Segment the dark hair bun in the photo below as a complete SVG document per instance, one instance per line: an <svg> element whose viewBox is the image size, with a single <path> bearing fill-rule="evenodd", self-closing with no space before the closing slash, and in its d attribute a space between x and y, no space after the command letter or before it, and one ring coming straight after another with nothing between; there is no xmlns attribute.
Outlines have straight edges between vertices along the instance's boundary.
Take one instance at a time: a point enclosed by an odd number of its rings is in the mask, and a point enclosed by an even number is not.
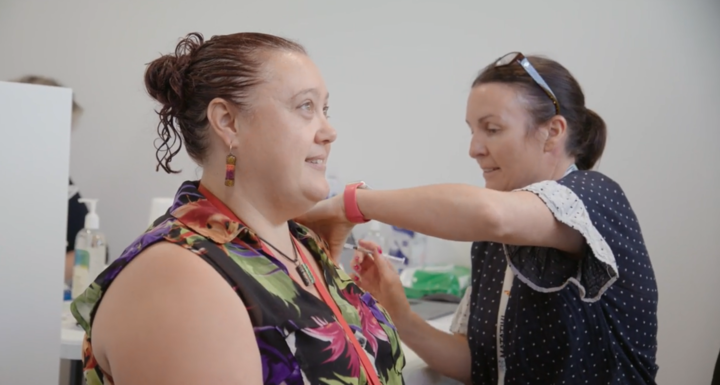
<svg viewBox="0 0 720 385"><path fill-rule="evenodd" d="M605 147L607 135L607 129L604 120L595 112L586 108L586 116L584 125L581 129L579 152L576 156L576 164L579 169L584 170L592 169L596 163L601 157Z"/></svg>
<svg viewBox="0 0 720 385"><path fill-rule="evenodd" d="M170 107L176 113L182 107L182 103L184 99L185 87L184 81L185 77L185 71L188 67L193 53L203 44L204 40L202 35L198 33L191 33L181 40L176 47L174 54L164 55L150 63L147 68L145 75L145 83L147 91L149 95L165 106Z"/></svg>
<svg viewBox="0 0 720 385"><path fill-rule="evenodd" d="M182 90L182 80L178 70L178 60L175 56L165 55L151 62L145 74L145 83L148 94L163 105L172 104L172 101L181 100Z"/></svg>

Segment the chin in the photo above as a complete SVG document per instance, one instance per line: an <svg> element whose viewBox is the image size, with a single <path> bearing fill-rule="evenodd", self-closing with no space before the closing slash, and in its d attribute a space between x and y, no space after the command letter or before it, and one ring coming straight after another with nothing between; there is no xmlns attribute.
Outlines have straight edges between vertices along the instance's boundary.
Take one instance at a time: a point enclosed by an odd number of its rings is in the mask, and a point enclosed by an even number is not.
<svg viewBox="0 0 720 385"><path fill-rule="evenodd" d="M305 198L309 200L314 203L316 203L325 199L326 199L329 194L330 190L329 186L326 180L324 180L320 183L316 183L303 189L304 194Z"/></svg>

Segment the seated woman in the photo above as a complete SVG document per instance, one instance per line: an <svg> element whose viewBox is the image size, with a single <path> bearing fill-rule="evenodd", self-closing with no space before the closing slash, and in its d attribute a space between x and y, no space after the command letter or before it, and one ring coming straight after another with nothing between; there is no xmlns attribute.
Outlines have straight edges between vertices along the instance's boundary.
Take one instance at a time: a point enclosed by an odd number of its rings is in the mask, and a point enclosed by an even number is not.
<svg viewBox="0 0 720 385"><path fill-rule="evenodd" d="M306 228L290 221L327 196L329 188L324 175L330 147L337 134L328 121L328 91L318 70L300 45L272 35L249 33L216 36L207 41L195 32L179 42L173 55L164 55L149 64L144 78L149 94L162 104L158 129L162 144L158 149L159 166L171 174L170 162L184 143L188 153L203 169L202 179L181 184L173 205L106 270L72 305L72 312L87 333L83 349L87 384L216 384L401 384L404 360L397 334L386 312L330 260L326 243Z"/></svg>

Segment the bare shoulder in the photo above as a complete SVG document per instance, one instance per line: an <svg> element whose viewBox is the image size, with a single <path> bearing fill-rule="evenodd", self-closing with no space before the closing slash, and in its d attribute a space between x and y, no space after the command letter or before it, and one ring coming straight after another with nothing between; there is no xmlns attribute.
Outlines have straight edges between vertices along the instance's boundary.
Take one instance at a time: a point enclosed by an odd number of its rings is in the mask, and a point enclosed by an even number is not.
<svg viewBox="0 0 720 385"><path fill-rule="evenodd" d="M260 358L250 319L241 300L226 281L207 263L194 253L175 244L160 242L144 251L119 274L104 296L96 314L93 326L92 345L100 366L112 375L116 385L131 384L211 383L222 384L258 384L262 382Z"/></svg>

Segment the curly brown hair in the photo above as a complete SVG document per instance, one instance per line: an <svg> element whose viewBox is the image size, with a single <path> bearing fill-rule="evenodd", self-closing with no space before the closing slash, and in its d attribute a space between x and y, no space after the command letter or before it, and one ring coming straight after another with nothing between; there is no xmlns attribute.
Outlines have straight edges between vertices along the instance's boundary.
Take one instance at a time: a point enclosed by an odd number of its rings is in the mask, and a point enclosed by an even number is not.
<svg viewBox="0 0 720 385"><path fill-rule="evenodd" d="M189 34L178 43L173 54L164 55L148 64L145 74L145 83L148 94L163 105L157 113L160 119L157 129L161 143L156 146L157 171L161 167L168 173L178 173L169 166L171 161L180 151L184 143L191 158L201 164L207 152L207 106L215 98L221 98L234 103L241 111L248 108L248 101L253 87L262 81L261 72L267 60L266 52L282 50L307 54L301 45L280 37L261 33L241 33L214 36L205 42L202 34L196 32Z"/></svg>

